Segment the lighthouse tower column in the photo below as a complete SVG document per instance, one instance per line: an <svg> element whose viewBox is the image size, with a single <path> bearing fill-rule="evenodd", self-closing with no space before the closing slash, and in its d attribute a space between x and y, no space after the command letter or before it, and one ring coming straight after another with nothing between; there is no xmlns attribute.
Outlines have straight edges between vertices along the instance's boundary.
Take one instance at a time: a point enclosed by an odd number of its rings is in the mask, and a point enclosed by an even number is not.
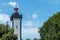
<svg viewBox="0 0 60 40"><path fill-rule="evenodd" d="M12 22L12 27L14 30L14 34L18 34L17 35L18 40L21 40L22 39L21 34L21 30L22 24L21 26L22 22L22 15L18 13L18 8L16 6L14 9L15 11L11 16L10 18Z"/></svg>

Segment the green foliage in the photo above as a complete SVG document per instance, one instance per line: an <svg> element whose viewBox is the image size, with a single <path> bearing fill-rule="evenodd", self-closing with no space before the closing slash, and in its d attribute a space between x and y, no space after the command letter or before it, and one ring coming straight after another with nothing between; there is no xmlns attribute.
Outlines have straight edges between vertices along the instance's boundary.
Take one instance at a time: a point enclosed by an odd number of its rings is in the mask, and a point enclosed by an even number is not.
<svg viewBox="0 0 60 40"><path fill-rule="evenodd" d="M8 24L4 25L5 24L0 24L0 40L17 40L17 36L14 34L14 30L11 28L10 28Z"/></svg>
<svg viewBox="0 0 60 40"><path fill-rule="evenodd" d="M34 38L34 40L39 40L36 38Z"/></svg>
<svg viewBox="0 0 60 40"><path fill-rule="evenodd" d="M40 40L60 40L60 12L56 13L58 14L55 14L51 17L45 22L44 23L42 27L40 28L39 29L38 33L39 31L41 38L40 36Z"/></svg>
<svg viewBox="0 0 60 40"><path fill-rule="evenodd" d="M28 37L26 40L30 40Z"/></svg>

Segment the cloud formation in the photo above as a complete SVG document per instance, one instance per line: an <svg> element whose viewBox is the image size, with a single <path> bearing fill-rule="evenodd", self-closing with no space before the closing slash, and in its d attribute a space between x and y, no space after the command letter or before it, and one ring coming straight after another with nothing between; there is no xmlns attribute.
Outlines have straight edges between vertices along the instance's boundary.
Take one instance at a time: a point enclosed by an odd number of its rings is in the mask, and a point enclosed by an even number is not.
<svg viewBox="0 0 60 40"><path fill-rule="evenodd" d="M22 30L22 34L34 34L34 35L38 33L38 29L36 28L23 28ZM28 31L27 32L27 30L28 30Z"/></svg>
<svg viewBox="0 0 60 40"><path fill-rule="evenodd" d="M24 23L23 21L23 26L27 26L30 27L34 24L33 23L32 21L25 21Z"/></svg>
<svg viewBox="0 0 60 40"><path fill-rule="evenodd" d="M35 19L38 17L37 14L32 14L32 18Z"/></svg>
<svg viewBox="0 0 60 40"><path fill-rule="evenodd" d="M2 5L11 5L13 7L17 6L18 8L18 3L17 2L13 2L11 1L7 3L2 3Z"/></svg>
<svg viewBox="0 0 60 40"><path fill-rule="evenodd" d="M10 19L9 15L5 14L0 14L0 23L7 23L5 22L10 21Z"/></svg>
<svg viewBox="0 0 60 40"><path fill-rule="evenodd" d="M22 29L22 36L25 40L26 38L34 39L34 38L39 38L38 29L37 28L24 28ZM33 37L35 37L33 38ZM37 36L38 36L38 37ZM31 37L32 37L32 38Z"/></svg>
<svg viewBox="0 0 60 40"><path fill-rule="evenodd" d="M38 20L26 20L28 21L24 21L22 24L23 27L26 28L38 28L40 25L40 21Z"/></svg>
<svg viewBox="0 0 60 40"><path fill-rule="evenodd" d="M16 2L11 2L7 3L14 7L18 5L17 4Z"/></svg>

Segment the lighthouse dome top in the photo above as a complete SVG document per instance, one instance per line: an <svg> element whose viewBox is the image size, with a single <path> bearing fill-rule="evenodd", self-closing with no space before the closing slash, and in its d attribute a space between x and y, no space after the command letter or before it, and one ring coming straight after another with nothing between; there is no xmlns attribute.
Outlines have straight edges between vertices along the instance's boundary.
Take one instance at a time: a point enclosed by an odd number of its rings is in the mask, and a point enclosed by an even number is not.
<svg viewBox="0 0 60 40"><path fill-rule="evenodd" d="M18 8L16 7L14 8L15 12L11 15L10 19L13 20L13 18L18 18L22 19L22 14L19 14L18 12Z"/></svg>

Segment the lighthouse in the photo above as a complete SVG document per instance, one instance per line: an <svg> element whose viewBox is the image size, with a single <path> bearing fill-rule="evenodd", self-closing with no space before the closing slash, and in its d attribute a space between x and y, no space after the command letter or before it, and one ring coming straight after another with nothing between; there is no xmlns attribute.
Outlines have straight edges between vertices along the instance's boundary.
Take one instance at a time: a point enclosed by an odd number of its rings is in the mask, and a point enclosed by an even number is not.
<svg viewBox="0 0 60 40"><path fill-rule="evenodd" d="M19 14L18 11L17 5L14 9L14 13L11 15L10 19L12 23L12 27L14 30L14 34L17 34L17 40L21 40L22 38L21 30L22 24L22 14Z"/></svg>

